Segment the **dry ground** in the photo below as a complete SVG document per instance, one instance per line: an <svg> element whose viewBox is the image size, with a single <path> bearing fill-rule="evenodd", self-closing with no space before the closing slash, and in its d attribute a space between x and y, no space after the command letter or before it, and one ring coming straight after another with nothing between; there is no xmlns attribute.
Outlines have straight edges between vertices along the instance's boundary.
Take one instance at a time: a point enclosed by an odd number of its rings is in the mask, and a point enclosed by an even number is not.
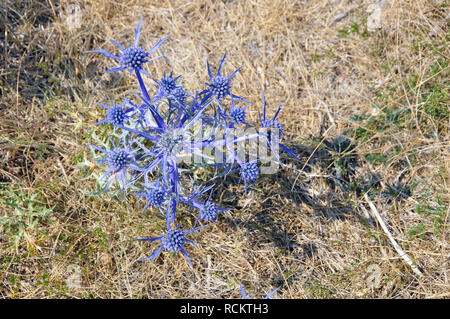
<svg viewBox="0 0 450 319"><path fill-rule="evenodd" d="M273 298L449 298L449 253L448 246L449 98L449 0L383 1L381 29L369 30L372 15L367 10L374 1L321 0L317 1L143 1L6 1L0 2L0 113L0 296L4 298L240 298L238 282L243 284L248 295L260 298L276 287L281 287ZM161 36L172 35L160 51L166 55L148 68L153 75L161 76L164 70L183 75L186 88L200 88L207 81L206 58L216 67L225 50L228 54L225 72L244 66L233 82L237 93L255 102L249 111L253 123L261 106L260 87L264 86L271 113L282 100L281 121L287 130L286 144L298 151L300 163L284 157L287 166L276 175L262 177L245 197L243 188L231 178L217 188L216 199L234 211L223 214L218 223L191 235L200 245L187 247L194 265L192 269L182 256L163 254L152 264L136 261L156 248L134 239L160 235L165 223L153 211L142 212L142 204L130 196L126 202L108 194L90 196L96 189L95 174L100 174L85 143L106 135L109 128L92 126L105 115L97 103L112 104L137 88L127 73L102 74L112 63L100 55L85 52L100 47L116 50L108 38L131 44L134 29L141 15L144 19L141 41L149 49ZM371 212L363 194L369 194L392 236L423 274L419 275L402 259Z"/></svg>

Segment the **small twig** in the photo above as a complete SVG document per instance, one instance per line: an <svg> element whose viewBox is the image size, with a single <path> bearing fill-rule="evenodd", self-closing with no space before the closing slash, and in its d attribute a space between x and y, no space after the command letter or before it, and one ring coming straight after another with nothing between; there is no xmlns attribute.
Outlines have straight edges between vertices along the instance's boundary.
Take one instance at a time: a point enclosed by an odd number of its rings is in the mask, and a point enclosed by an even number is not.
<svg viewBox="0 0 450 319"><path fill-rule="evenodd" d="M409 266L410 266L414 273L420 277L424 276L423 275L422 273L409 257L401 248L395 240L381 217L378 212L375 206L370 200L367 194L363 194L365 199L369 205L373 214L376 218L383 230L386 234L389 239L397 252Z"/></svg>
<svg viewBox="0 0 450 319"><path fill-rule="evenodd" d="M329 25L330 25L341 20L347 16L350 13L356 9L362 6L362 4L358 5L355 6L349 9L336 15L331 19L330 18Z"/></svg>

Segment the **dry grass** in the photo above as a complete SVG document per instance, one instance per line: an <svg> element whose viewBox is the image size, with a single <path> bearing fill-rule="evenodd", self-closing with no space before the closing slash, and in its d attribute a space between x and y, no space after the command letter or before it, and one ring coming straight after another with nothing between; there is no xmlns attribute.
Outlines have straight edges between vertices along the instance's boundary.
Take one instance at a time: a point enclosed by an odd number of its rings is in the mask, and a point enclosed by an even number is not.
<svg viewBox="0 0 450 319"><path fill-rule="evenodd" d="M48 220L37 217L38 225L27 228L15 247L18 226L0 225L0 296L7 298L164 298L181 297L204 298L240 298L238 283L243 283L249 296L262 297L276 287L281 287L274 298L449 298L448 231L449 114L448 105L449 64L448 1L427 0L385 1L381 30L367 31L368 4L356 5L354 1L151 1L84 1L8 1L0 3L0 46L3 57L0 67L0 215L16 216L18 210L30 213L29 200L35 193L35 211L52 210ZM141 213L142 203L118 200L108 195L89 196L96 188L92 158L84 143L91 142L93 132L103 137L108 129L92 126L103 115L96 103L113 103L135 89L135 82L125 74L101 74L111 63L99 55L85 52L100 47L115 50L108 37L127 44L133 39L133 30L140 16L144 17L142 40L149 47L166 34L172 37L160 50L167 56L151 65L149 71L159 77L165 69L184 76L185 87L198 88L206 81L206 58L215 66L227 50L226 73L244 65L234 82L236 91L256 103L251 109L251 120L256 121L262 85L272 113L280 99L284 105L280 116L287 133L286 144L296 149L302 161L289 163L280 173L262 178L245 197L242 188L228 179L216 192L223 205L235 207L214 225L191 236L200 245L187 248L195 267L191 268L184 258L163 254L152 264L135 261L155 248L134 240L159 234L165 226L152 212ZM420 277L401 259L369 211L363 195L369 193L396 241L424 274ZM68 288L68 280L80 271L81 287ZM380 285L371 285L375 273L380 274Z"/></svg>

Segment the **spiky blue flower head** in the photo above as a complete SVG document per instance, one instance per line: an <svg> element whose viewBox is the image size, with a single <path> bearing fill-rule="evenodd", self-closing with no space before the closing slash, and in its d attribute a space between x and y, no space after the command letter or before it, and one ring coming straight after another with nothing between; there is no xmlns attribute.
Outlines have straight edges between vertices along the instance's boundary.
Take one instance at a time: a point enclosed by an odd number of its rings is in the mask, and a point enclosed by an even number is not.
<svg viewBox="0 0 450 319"><path fill-rule="evenodd" d="M254 161L250 162L244 163L241 169L241 173L243 178L246 180L253 180L253 181L258 177L259 173L259 171L257 163Z"/></svg>
<svg viewBox="0 0 450 319"><path fill-rule="evenodd" d="M283 129L284 131L283 125L282 125L275 119L266 119L268 120L263 120L261 123L261 127L264 128L275 128L279 130L280 134L284 134Z"/></svg>
<svg viewBox="0 0 450 319"><path fill-rule="evenodd" d="M161 206L164 202L166 193L164 190L160 189L152 189L148 194L147 199L149 204L153 206Z"/></svg>
<svg viewBox="0 0 450 319"><path fill-rule="evenodd" d="M241 123L245 122L246 114L245 109L238 107L233 107L235 108L231 108L230 113L230 115L229 115L231 119L234 123Z"/></svg>
<svg viewBox="0 0 450 319"><path fill-rule="evenodd" d="M198 187L192 181L194 190L192 192L189 196L180 196L180 200L192 207L198 209L199 215L195 223L195 226L199 220L203 220L207 222L214 222L218 215L220 211L230 210L226 208L219 207L211 201L212 192L211 192L207 201L206 202L202 202L197 199L202 196L202 195L212 189L214 185L206 186L208 187L202 187L204 186Z"/></svg>
<svg viewBox="0 0 450 319"><path fill-rule="evenodd" d="M138 75L139 71L148 74L147 72L142 69L143 64L152 61L161 57L161 56L149 59L147 57L161 45L169 37L166 37L158 41L149 51L145 51L145 50L138 46L139 39L142 21L142 17L139 21L138 26L135 30L135 40L133 45L125 48L117 42L111 39L112 42L120 48L121 54L117 56L103 49L95 50L88 51L88 52L99 53L103 54L108 57L117 60L122 66L105 71L108 72L118 71L130 68L130 75L134 70Z"/></svg>
<svg viewBox="0 0 450 319"><path fill-rule="evenodd" d="M264 136L266 139L269 146L274 152L280 163L281 163L277 153L274 150L274 144L277 143L280 148L291 156L298 160L299 160L294 151L288 148L279 141L284 133L284 129L282 125L278 122L277 117L281 109L281 103L280 103L276 112L271 119L266 118L266 102L263 89L261 89L262 93L263 105L263 112L262 117L259 111L258 112L260 124L262 128L274 129L278 129L277 139L273 138L273 134L270 130L266 132Z"/></svg>
<svg viewBox="0 0 450 319"><path fill-rule="evenodd" d="M107 160L109 167L111 167L115 172L121 170L125 167L132 161L132 157L131 156L125 149L119 148L115 148L108 153Z"/></svg>
<svg viewBox="0 0 450 319"><path fill-rule="evenodd" d="M103 179L108 176L112 176L120 182L120 186L125 188L127 187L126 176L126 172L130 169L139 170L138 166L135 162L134 153L138 150L132 150L129 143L127 143L124 138L122 147L116 146L113 140L110 137L110 141L113 147L112 150L105 150L101 148L91 144L86 144L107 155L105 159L98 159L95 161L101 162L105 162L108 167L106 173L100 178ZM109 188L110 181L108 181L105 191Z"/></svg>
<svg viewBox="0 0 450 319"><path fill-rule="evenodd" d="M108 165L108 170L107 174L112 173L116 173L123 170L128 167L128 165L134 162L133 155L134 151L131 152L125 148L117 147L111 139L110 140L113 145L113 149L109 151L103 149L91 144L87 144L95 148L95 149L104 153L107 155L106 159L101 159L95 160L101 162L106 162Z"/></svg>
<svg viewBox="0 0 450 319"><path fill-rule="evenodd" d="M125 100L125 102L121 105L113 105L110 107L104 105L99 103L99 105L103 107L108 110L106 118L94 124L96 125L101 124L107 122L112 124L114 128L123 126L128 119L133 115L129 113L134 110L133 106L127 109L124 108L130 104L129 100Z"/></svg>
<svg viewBox="0 0 450 319"><path fill-rule="evenodd" d="M168 251L173 252L180 250L183 248L186 242L186 238L184 232L180 230L177 229L169 230L166 234L162 239L162 245L163 249Z"/></svg>
<svg viewBox="0 0 450 319"><path fill-rule="evenodd" d="M108 113L107 117L109 122L114 126L122 126L124 123L127 117L127 111L122 108L121 106L113 105Z"/></svg>
<svg viewBox="0 0 450 319"><path fill-rule="evenodd" d="M147 203L143 209L144 210L149 206L157 207L161 208L161 207L165 202L167 198L168 192L164 189L159 187L155 187L148 190L148 192L144 193L133 193L133 195L144 197L147 199Z"/></svg>
<svg viewBox="0 0 450 319"><path fill-rule="evenodd" d="M198 230L207 226L202 226L189 230L179 230L181 224L175 228L169 228L169 225L167 231L165 235L154 238L149 238L137 239L143 241L150 241L161 240L162 243L160 247L149 256L139 260L146 260L151 259L150 264L154 261L161 251L164 250L171 252L176 252L181 251L188 261L192 267L192 264L184 248L184 247L187 242L197 244L197 243L193 241L186 238L185 234Z"/></svg>
<svg viewBox="0 0 450 319"><path fill-rule="evenodd" d="M163 214L162 206L168 203L171 196L171 192L165 184L159 178L155 181L147 181L141 185L145 188L145 192L141 193L133 193L133 195L139 196L145 198L147 201L147 203L143 209L144 212L149 206L158 207Z"/></svg>
<svg viewBox="0 0 450 319"><path fill-rule="evenodd" d="M155 97L154 98L156 101L160 99L167 98L171 95L172 91L177 88L177 84L176 81L181 77L179 76L173 79L173 75L172 71L168 76L164 71L164 76L158 81L155 80L157 92Z"/></svg>
<svg viewBox="0 0 450 319"><path fill-rule="evenodd" d="M221 103L222 100L228 96L234 99L240 100L248 103L252 103L244 98L238 96L231 93L231 80L234 76L242 67L240 67L230 74L228 77L221 75L221 71L226 55L226 51L221 61L216 75L212 76L208 60L207 62L207 69L210 81L210 83L205 84L210 87L199 94L206 94L206 97L214 97L218 104L221 111L223 110Z"/></svg>
<svg viewBox="0 0 450 319"><path fill-rule="evenodd" d="M231 94L230 91L231 86L230 84L230 80L226 77L219 75L217 75L211 79L211 83L209 84L211 92L218 100L220 100Z"/></svg>
<svg viewBox="0 0 450 319"><path fill-rule="evenodd" d="M237 162L239 163L240 167L238 170L240 170L241 179L245 180L244 181L245 187L245 193L247 193L247 187L248 181L252 181L255 182L259 174L259 169L256 160L248 162L243 163L237 156L236 158Z"/></svg>
<svg viewBox="0 0 450 319"><path fill-rule="evenodd" d="M143 64L148 61L144 60L149 54L147 53L142 49L138 47L132 46L131 46L123 50L121 55L120 56L120 61L122 65L126 68L139 69L141 69Z"/></svg>
<svg viewBox="0 0 450 319"><path fill-rule="evenodd" d="M184 106L186 102L186 99L188 95L186 91L180 86L178 86L171 91L171 96L179 105Z"/></svg>
<svg viewBox="0 0 450 319"><path fill-rule="evenodd" d="M281 109L281 104L279 104L278 108L273 118L269 119L266 118L266 102L263 90L262 89L263 107L263 114L261 118L261 115L258 110L258 113L261 127L264 128L275 128L279 130L281 136L282 134L283 136L283 126L279 123L277 119L276 119Z"/></svg>
<svg viewBox="0 0 450 319"><path fill-rule="evenodd" d="M200 211L200 213L199 218L206 221L212 221L214 222L218 214L219 210L216 204L213 203L208 201L203 207Z"/></svg>
<svg viewBox="0 0 450 319"><path fill-rule="evenodd" d="M178 78L173 78L172 75L174 73L170 72L172 73L168 76L167 77L164 71L164 75L163 77L159 83L158 88L162 91L167 95L171 93L170 92L177 87L176 81L180 76L176 77Z"/></svg>
<svg viewBox="0 0 450 319"><path fill-rule="evenodd" d="M248 108L248 106L244 108L235 106L234 103L233 99L232 101L232 106L229 112L229 115L228 115L231 120L231 124L242 124L251 125L251 124L246 122L246 112Z"/></svg>

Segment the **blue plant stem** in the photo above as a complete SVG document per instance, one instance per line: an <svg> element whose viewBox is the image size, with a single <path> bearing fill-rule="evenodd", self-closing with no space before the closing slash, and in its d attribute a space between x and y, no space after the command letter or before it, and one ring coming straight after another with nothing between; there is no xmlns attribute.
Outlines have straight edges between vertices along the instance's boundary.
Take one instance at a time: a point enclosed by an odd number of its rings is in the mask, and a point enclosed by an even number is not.
<svg viewBox="0 0 450 319"><path fill-rule="evenodd" d="M175 196L171 201L171 213L170 220L167 221L169 224L174 222L175 220L176 209L177 207L179 194L178 193L178 179L179 181L178 171L176 165L176 163L173 163L172 170L170 174L170 180L172 185L172 191Z"/></svg>
<svg viewBox="0 0 450 319"><path fill-rule="evenodd" d="M135 68L135 73L139 83L139 85L143 94L144 100L147 104L158 126L158 127L163 128L166 126L164 123L163 119L161 117L157 112L151 103L151 99L146 88L139 70L138 68Z"/></svg>
<svg viewBox="0 0 450 319"><path fill-rule="evenodd" d="M196 143L191 143L189 146L192 148L204 147L208 147L223 146L223 145L236 143L260 137L260 133L255 133L247 136L237 137L229 141L226 139L215 140L198 142Z"/></svg>

